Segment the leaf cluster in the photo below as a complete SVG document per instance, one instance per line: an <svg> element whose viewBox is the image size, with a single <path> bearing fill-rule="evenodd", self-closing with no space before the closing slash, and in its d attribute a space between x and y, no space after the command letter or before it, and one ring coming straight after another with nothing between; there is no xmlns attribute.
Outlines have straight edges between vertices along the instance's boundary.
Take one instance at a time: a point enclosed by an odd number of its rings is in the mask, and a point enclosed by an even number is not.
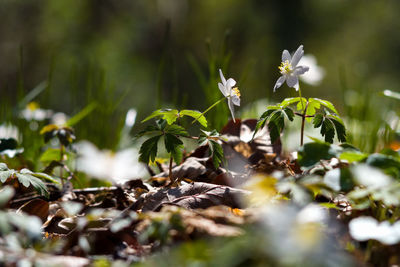
<svg viewBox="0 0 400 267"><path fill-rule="evenodd" d="M26 187L32 186L39 194L49 198L49 192L45 184L41 179L44 179L53 183L59 183L48 175L44 173L39 173L33 172L25 168L18 171L13 169L9 169L6 164L0 162L0 180L3 184L10 179L18 179L19 183Z"/></svg>
<svg viewBox="0 0 400 267"><path fill-rule="evenodd" d="M168 124L171 125L176 122L179 118L186 116L191 117L200 123L203 127L207 128L207 121L205 117L201 112L194 110L183 110L179 111L175 109L160 109L155 111L147 117L141 122L143 122L147 121L153 118L161 118L167 121Z"/></svg>
<svg viewBox="0 0 400 267"><path fill-rule="evenodd" d="M270 132L271 141L274 142L281 134L285 126L285 120L293 121L295 115L305 118L308 122L312 122L315 128L321 128L321 133L325 138L325 142L333 143L335 133L340 143L346 141L346 130L343 121L338 116L337 110L331 102L317 98L309 98L308 100L305 98L296 97L294 98L287 98L277 105L268 106L266 111L261 116L257 123L254 134L261 128L267 125ZM290 106L294 106L298 111L302 111L302 113L297 112Z"/></svg>
<svg viewBox="0 0 400 267"><path fill-rule="evenodd" d="M153 136L146 140L141 146L139 152L139 160L147 164L151 161L155 161L158 149L158 142L162 137L164 140L164 144L167 151L173 158L176 163L180 165L183 155L183 148L184 150L183 141L179 138L183 136L185 137L189 136L186 130L181 126L174 124L168 124L167 121L168 120L160 119L156 121L155 125L151 125L137 135L140 136L147 134L153 134Z"/></svg>

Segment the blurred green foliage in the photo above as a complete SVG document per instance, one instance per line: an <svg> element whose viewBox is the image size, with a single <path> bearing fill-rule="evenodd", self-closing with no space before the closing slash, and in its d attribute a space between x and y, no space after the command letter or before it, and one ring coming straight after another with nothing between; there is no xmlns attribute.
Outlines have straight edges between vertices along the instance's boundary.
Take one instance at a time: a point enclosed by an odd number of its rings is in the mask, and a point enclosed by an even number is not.
<svg viewBox="0 0 400 267"><path fill-rule="evenodd" d="M47 81L45 90L34 99L44 108L74 115L90 103L97 102L98 108L76 125L77 139L89 139L100 147L116 148L127 110L133 107L138 110L138 120L144 119L155 108L183 108L203 110L222 96L217 88L218 68L222 68L225 74L236 79L242 94L242 105L247 105L261 98L268 98L271 103L296 94L293 90L283 86L273 96L272 88L278 73L281 52L284 48L292 51L300 44L304 44L306 54L311 52L326 71L325 79L317 88L302 83L304 97L318 97L332 101L343 116L349 117L349 140L363 150L372 151L381 145L377 140L385 134L385 115L392 107L375 93L384 89L398 90L400 62L395 56L400 48L400 36L397 32L400 22L398 15L400 2L394 0L380 1L312 0L306 1L292 0L288 1L234 0L213 1L163 0L131 1L125 0L77 1L2 0L0 4L1 26L0 63L0 121L15 119L15 107L24 96L43 81ZM229 114L225 105L219 105L207 117L212 127L218 129L225 124ZM364 131L353 130L358 124L367 125Z"/></svg>

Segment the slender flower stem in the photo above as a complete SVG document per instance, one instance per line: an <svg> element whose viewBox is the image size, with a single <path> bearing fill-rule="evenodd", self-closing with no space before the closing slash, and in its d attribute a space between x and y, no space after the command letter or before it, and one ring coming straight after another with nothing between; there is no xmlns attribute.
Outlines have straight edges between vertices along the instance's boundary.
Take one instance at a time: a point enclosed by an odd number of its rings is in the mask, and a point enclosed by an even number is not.
<svg viewBox="0 0 400 267"><path fill-rule="evenodd" d="M302 112L301 116L302 118L301 129L300 146L303 146L304 134L305 121L306 117L306 113L308 105L308 100L307 102L305 107L304 108L303 99L301 93L301 89L299 85L299 94L300 100L302 107Z"/></svg>
<svg viewBox="0 0 400 267"><path fill-rule="evenodd" d="M195 119L192 121L192 125L194 123L201 117L206 113L209 111L215 106L225 99L227 97L223 97L213 104L198 116L199 117Z"/></svg>

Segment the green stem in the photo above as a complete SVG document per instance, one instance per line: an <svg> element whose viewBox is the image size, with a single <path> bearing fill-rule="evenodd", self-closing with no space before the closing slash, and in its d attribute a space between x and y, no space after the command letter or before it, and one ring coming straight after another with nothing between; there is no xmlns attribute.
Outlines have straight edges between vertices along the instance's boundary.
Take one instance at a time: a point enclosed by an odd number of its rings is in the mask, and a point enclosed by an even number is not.
<svg viewBox="0 0 400 267"><path fill-rule="evenodd" d="M197 118L192 121L192 125L194 123L201 117L206 113L209 111L215 106L225 99L227 97L224 97L220 99L208 108L197 117L199 118Z"/></svg>
<svg viewBox="0 0 400 267"><path fill-rule="evenodd" d="M305 121L306 117L306 112L308 104L308 101L307 103L305 107L304 108L303 100L302 98L300 84L299 86L299 94L300 100L302 107L302 112L301 116L302 118L301 129L300 146L303 146L304 134Z"/></svg>

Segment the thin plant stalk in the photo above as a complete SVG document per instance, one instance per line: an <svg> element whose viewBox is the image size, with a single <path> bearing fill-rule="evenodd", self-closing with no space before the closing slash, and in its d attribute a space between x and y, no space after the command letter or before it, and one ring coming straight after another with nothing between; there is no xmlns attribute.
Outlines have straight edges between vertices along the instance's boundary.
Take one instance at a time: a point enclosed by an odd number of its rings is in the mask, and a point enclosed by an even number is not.
<svg viewBox="0 0 400 267"><path fill-rule="evenodd" d="M299 91L298 89L301 104L302 108L302 113L301 117L302 117L301 129L300 146L303 146L304 134L305 121L306 117L306 112L308 103L307 103L305 108L304 106L301 91L300 84L299 87Z"/></svg>

